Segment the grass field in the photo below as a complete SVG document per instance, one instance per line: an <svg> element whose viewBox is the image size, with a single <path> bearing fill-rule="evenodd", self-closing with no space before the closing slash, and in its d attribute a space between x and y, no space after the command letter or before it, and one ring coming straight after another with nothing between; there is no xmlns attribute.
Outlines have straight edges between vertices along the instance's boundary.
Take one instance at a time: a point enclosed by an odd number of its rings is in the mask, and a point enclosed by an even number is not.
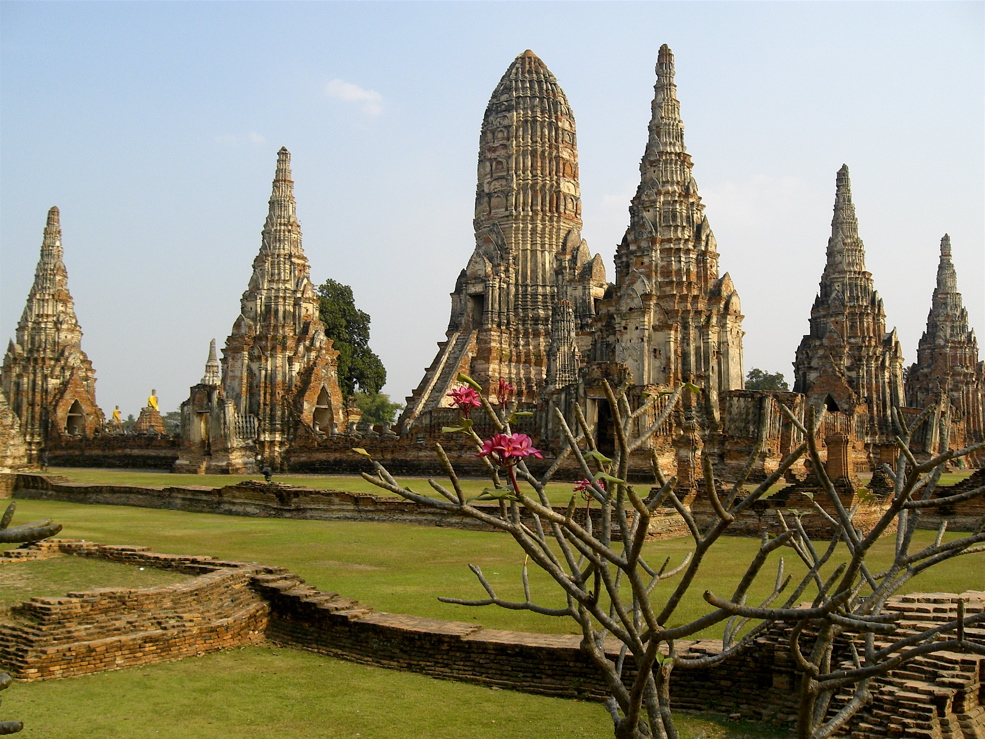
<svg viewBox="0 0 985 739"><path fill-rule="evenodd" d="M2 718L26 721L25 737L190 737L263 736L300 737L554 737L611 735L611 723L601 706L493 690L341 662L292 650L254 647L177 663L47 683L18 684L5 693ZM65 526L60 536L108 543L145 545L162 552L209 555L286 566L318 588L336 591L380 610L479 623L491 628L554 633L574 631L567 621L500 609L474 609L437 602L436 596L479 597L482 591L465 565L475 562L505 595L518 596L522 557L510 537L500 534L394 524L246 518L145 509L22 500L15 522L50 517ZM728 594L757 545L752 539L727 539L706 559L704 579L692 590ZM985 588L985 553L953 561L908 584L908 591L958 591ZM707 730L706 738L784 736L761 726L683 716L688 738ZM684 539L647 545L651 561L670 556L676 562L692 547ZM558 602L555 586L531 572L534 595L540 602ZM696 594L682 610L680 621L708 609ZM885 540L876 553L875 570L888 555L890 542ZM765 570L761 590L772 584L774 569ZM353 478L327 478L335 489ZM932 532L920 532L920 542L930 543ZM794 567L787 551L788 570Z"/></svg>
<svg viewBox="0 0 985 739"><path fill-rule="evenodd" d="M34 596L63 595L68 592L110 587L119 588L143 588L183 581L189 576L171 571L79 558L57 558L45 560L18 562L5 562L0 565L0 620L6 617L11 606Z"/></svg>

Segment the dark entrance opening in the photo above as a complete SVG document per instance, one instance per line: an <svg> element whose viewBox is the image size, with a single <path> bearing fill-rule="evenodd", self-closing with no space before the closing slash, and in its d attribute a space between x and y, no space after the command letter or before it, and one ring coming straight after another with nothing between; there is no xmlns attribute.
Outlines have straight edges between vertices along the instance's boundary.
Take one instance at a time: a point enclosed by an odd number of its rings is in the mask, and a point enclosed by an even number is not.
<svg viewBox="0 0 985 739"><path fill-rule="evenodd" d="M484 313L484 308L485 298L484 294L469 295L469 320L473 329L477 329L481 327Z"/></svg>
<svg viewBox="0 0 985 739"><path fill-rule="evenodd" d="M604 399L599 399L597 407L596 444L599 451L607 456L612 456L615 451L615 438L613 418L608 400Z"/></svg>

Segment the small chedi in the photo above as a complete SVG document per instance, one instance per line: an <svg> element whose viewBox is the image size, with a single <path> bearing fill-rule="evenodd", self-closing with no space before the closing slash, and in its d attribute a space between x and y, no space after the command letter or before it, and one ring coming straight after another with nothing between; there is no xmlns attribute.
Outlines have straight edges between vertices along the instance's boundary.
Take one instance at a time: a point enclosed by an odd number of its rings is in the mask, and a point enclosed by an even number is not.
<svg viewBox="0 0 985 739"><path fill-rule="evenodd" d="M0 472L13 471L24 469L28 466L27 446L20 425L20 420L11 410L2 389L0 389Z"/></svg>
<svg viewBox="0 0 985 739"><path fill-rule="evenodd" d="M290 153L283 147L278 156L267 218L263 229L261 248L253 264L253 274L241 300L240 313L225 344L219 377L213 343L202 382L192 388L190 398L181 405L183 447L174 469L228 472L254 472L257 456L265 465L278 470L286 464L288 450L300 426L329 430L345 428L348 421L337 376L338 356L319 319L319 302L310 279L310 266L303 250L290 169Z"/></svg>
<svg viewBox="0 0 985 739"><path fill-rule="evenodd" d="M26 446L28 464L37 464L47 441L67 437L92 438L103 426L103 414L95 400L95 373L91 362L81 347L82 331L76 316L73 300L68 287L68 275L63 259L62 237L58 207L49 210L34 281L14 339L9 343L0 374L3 392L14 415L18 418Z"/></svg>
<svg viewBox="0 0 985 739"><path fill-rule="evenodd" d="M956 271L952 261L950 238L946 233L940 242L940 258L927 326L917 346L917 360L909 369L906 382L906 401L908 406L917 409L936 404L938 409L933 420L925 426L919 451L925 454L935 454L943 451L942 429L947 429L951 448L962 448L985 440L985 411L982 400L985 395L985 363L980 361L975 333L969 327L968 312L958 291ZM985 463L985 453L973 454L969 464L980 467Z"/></svg>
<svg viewBox="0 0 985 739"><path fill-rule="evenodd" d="M838 171L832 231L827 248L827 259L810 317L810 333L802 338L794 365L794 391L805 395L809 404L824 407L832 414L824 432L826 439L834 435L867 447L875 464L891 461L895 456L894 432L891 420L891 409L903 405L903 356L895 330L887 333L884 305L874 288L872 276L865 268L864 249L852 200L848 168L844 166Z"/></svg>

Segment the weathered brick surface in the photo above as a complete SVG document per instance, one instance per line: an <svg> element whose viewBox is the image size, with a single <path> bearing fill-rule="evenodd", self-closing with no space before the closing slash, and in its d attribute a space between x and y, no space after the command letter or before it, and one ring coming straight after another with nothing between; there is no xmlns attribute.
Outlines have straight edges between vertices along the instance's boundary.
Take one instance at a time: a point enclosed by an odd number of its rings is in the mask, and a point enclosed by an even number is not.
<svg viewBox="0 0 985 739"><path fill-rule="evenodd" d="M399 498L338 491L299 488L281 484L249 481L220 488L195 486L158 488L71 483L40 475L19 474L14 494L16 498L110 505L121 505L234 515L321 520L371 521L454 527L473 530L494 530L490 526L452 511L428 508ZM681 519L665 512L654 523L654 535L662 538L687 531ZM584 521L584 509L579 507L574 514L575 521ZM598 527L599 509L590 510ZM558 512L565 513L566 507L557 507ZM499 510L495 505L489 505L490 510Z"/></svg>
<svg viewBox="0 0 985 739"><path fill-rule="evenodd" d="M69 593L64 597L34 598L12 608L13 621L0 625L0 663L15 679L39 680L71 676L173 660L262 640L270 608L250 587L252 577L260 571L271 571L263 566L218 561L207 557L185 557L152 553L143 547L103 546L81 541L50 541L25 550L51 555L56 548L62 553L179 570L195 576L182 583L143 589L103 589Z"/></svg>

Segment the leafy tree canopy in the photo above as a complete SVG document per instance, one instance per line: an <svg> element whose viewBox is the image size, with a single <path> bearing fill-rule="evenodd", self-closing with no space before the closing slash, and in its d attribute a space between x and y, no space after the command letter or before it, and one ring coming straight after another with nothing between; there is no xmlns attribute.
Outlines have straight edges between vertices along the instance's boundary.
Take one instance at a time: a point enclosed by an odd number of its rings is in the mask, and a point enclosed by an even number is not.
<svg viewBox="0 0 985 739"><path fill-rule="evenodd" d="M343 397L348 398L354 394L357 385L362 392L372 395L377 394L386 381L386 371L381 360L369 347L370 315L355 307L353 294L350 287L330 279L316 289L320 300L320 317L325 327L326 336L332 340L335 350L339 352L338 378Z"/></svg>
<svg viewBox="0 0 985 739"><path fill-rule="evenodd" d="M782 373L770 373L757 368L753 368L748 372L745 383L745 389L749 390L772 391L789 391L789 387Z"/></svg>
<svg viewBox="0 0 985 739"><path fill-rule="evenodd" d="M181 411L172 411L162 415L162 418L167 434L174 436L180 434L181 422Z"/></svg>
<svg viewBox="0 0 985 739"><path fill-rule="evenodd" d="M354 396L356 405L363 413L363 419L372 425L392 424L396 418L396 414L403 408L403 404L391 402L388 395L381 393L356 392Z"/></svg>

